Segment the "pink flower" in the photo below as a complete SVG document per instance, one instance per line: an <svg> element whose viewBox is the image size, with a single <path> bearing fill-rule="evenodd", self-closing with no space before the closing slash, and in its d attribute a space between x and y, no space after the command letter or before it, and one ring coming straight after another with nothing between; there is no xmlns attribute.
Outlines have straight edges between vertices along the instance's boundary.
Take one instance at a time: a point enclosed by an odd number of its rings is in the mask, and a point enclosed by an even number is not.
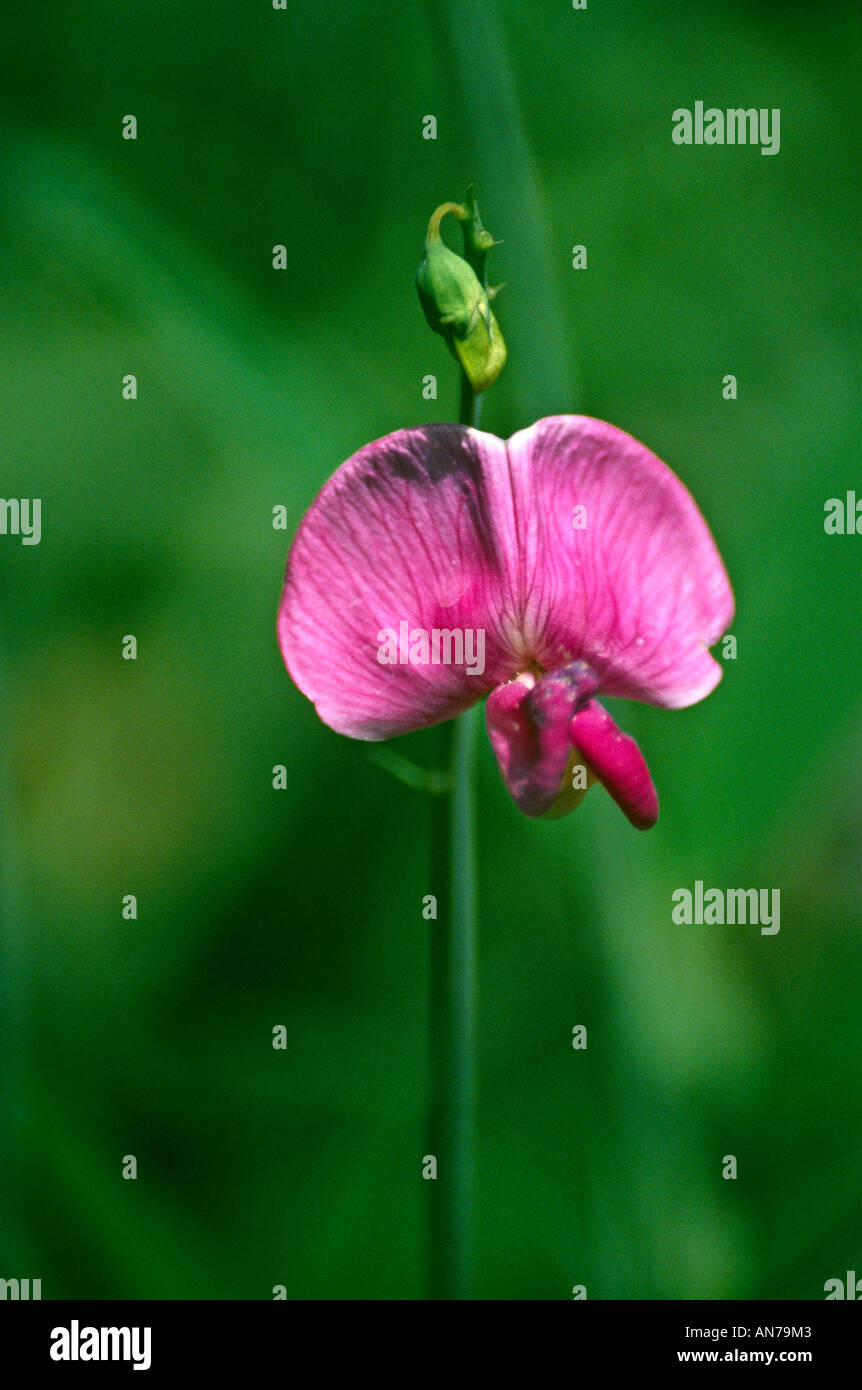
<svg viewBox="0 0 862 1390"><path fill-rule="evenodd" d="M363 448L338 469L305 516L291 550L278 619L279 642L289 673L328 726L355 739L380 740L453 718L488 693L486 716L491 744L511 795L526 815L559 815L575 806L586 786L599 779L635 825L646 829L658 816L657 797L646 765L635 742L619 730L596 696L622 697L674 709L705 698L722 676L709 651L733 618L733 598L722 562L703 516L677 476L643 445L607 422L563 415L541 420L505 442L487 433L455 425L432 425L396 432Z"/></svg>

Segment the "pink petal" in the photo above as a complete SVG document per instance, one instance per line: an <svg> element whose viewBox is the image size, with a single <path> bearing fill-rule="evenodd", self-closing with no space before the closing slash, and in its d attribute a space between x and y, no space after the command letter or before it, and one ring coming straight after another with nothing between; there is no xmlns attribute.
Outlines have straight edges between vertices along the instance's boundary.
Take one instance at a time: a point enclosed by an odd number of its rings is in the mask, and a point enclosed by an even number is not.
<svg viewBox="0 0 862 1390"><path fill-rule="evenodd" d="M712 691L723 673L706 648L724 633L733 616L733 598L724 567L707 526L690 494L668 467L634 438L606 423L585 417L563 416L544 419L509 439L508 454L514 501L514 535L507 537L506 548L518 567L519 621L525 645L538 665L551 670L581 658L597 673L601 692L674 708L693 703ZM586 509L584 530L572 525L576 505Z"/></svg>
<svg viewBox="0 0 862 1390"><path fill-rule="evenodd" d="M590 671L577 664L561 673L549 673L537 681L530 673L492 692L487 701L486 715L489 738L507 787L520 810L529 816L540 816L546 813L558 797L572 750L570 729L575 712L597 687Z"/></svg>
<svg viewBox="0 0 862 1390"><path fill-rule="evenodd" d="M494 517L509 498L504 444L492 436L455 426L433 425L394 433L360 450L331 477L304 519L290 553L277 630L283 655L294 683L315 703L319 716L335 730L360 739L381 739L453 717L522 668L511 588L512 557L502 548ZM465 665L379 664L380 631L399 631L404 621L408 632L454 630L473 633L475 659L481 631L485 641L484 672L470 674Z"/></svg>
<svg viewBox="0 0 862 1390"><path fill-rule="evenodd" d="M606 710L596 700L592 700L574 716L570 729L571 739L592 770L633 824L640 829L650 828L658 818L658 799L648 768L635 741L621 731Z"/></svg>

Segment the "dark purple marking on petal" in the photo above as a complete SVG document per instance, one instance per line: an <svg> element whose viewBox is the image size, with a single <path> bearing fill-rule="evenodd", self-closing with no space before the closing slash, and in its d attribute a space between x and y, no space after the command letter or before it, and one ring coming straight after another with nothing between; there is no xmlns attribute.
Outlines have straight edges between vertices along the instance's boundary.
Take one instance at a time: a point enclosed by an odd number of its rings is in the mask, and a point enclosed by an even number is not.
<svg viewBox="0 0 862 1390"><path fill-rule="evenodd" d="M583 662L575 662L558 671L546 674L531 684L532 674L493 690L487 702L486 715L490 741L509 792L522 812L531 817L543 816L557 798L571 752L570 728L575 714L582 704L590 699L597 686L595 675Z"/></svg>

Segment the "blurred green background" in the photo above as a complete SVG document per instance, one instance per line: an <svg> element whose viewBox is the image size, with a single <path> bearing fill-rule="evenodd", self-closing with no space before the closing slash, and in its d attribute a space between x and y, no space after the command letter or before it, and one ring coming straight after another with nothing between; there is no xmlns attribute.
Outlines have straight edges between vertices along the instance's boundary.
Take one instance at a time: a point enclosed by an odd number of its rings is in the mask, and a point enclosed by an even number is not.
<svg viewBox="0 0 862 1390"><path fill-rule="evenodd" d="M321 484L360 445L399 427L456 415L456 367L422 318L412 281L430 210L476 181L484 222L504 243L492 256L510 365L485 400L483 426L504 436L551 412L597 414L638 436L679 472L707 515L735 585L738 658L705 704L674 713L632 705L613 710L647 755L663 805L657 829L637 834L600 788L563 822L528 822L508 800L483 736L481 767L481 1009L477 1295L487 1298L633 1298L822 1298L824 1281L862 1267L862 890L861 537L825 535L822 504L859 483L859 15L855 4L644 4L344 2L133 4L49 2L5 15L0 113L2 496L43 498L41 545L2 536L2 1096L0 1276L42 1278L44 1297L271 1298L423 1298L426 1074L428 802L369 761L369 748L326 730L286 677L274 639L275 616L290 535ZM781 152L672 144L671 112L695 104L781 108ZM781 889L781 931L673 925L670 893L694 884ZM434 734L400 740L399 750L428 765ZM137 635L138 661L121 660L123 635ZM571 269L573 244L588 246L588 270ZM422 399L424 374L439 376L439 400ZM738 376L738 401L721 399L724 374ZM138 376L139 400L122 400L124 374ZM121 1179L123 1155L138 1157L138 1181ZM123 115L137 116L138 141L121 139ZM121 918L126 893L138 895L138 921ZM275 505L287 507L290 533L272 529ZM288 790L272 790L273 765L287 765ZM587 1052L570 1047L577 1023L589 1028ZM738 1181L721 1178L726 1153L738 1157ZM437 142L421 138L426 113L438 120Z"/></svg>

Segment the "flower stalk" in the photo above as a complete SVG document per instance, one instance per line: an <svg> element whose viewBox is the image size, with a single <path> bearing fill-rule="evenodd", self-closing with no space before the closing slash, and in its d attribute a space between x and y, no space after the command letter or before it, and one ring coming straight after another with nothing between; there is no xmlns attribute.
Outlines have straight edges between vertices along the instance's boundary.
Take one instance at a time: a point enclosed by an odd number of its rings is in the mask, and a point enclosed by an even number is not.
<svg viewBox="0 0 862 1390"><path fill-rule="evenodd" d="M439 728L441 764L449 773L447 794L437 799L432 810L432 877L438 888L438 916L430 944L430 1031L431 1077L429 1127L430 1152L437 1158L437 1179L431 1190L429 1269L430 1298L437 1300L468 1300L472 1297L474 1248L477 988L478 942L475 767L480 706L476 706ZM443 216L452 212L462 224L465 259L447 251L446 289L456 280L473 306L462 317L479 316L490 332L491 349L484 354L485 370L475 372L475 355L455 348L461 365L459 424L479 428L482 390L495 379L505 362L505 345L489 306L486 261L495 239L482 227L472 187L465 206L448 203L437 209L430 220L425 259L416 280L430 326L435 327L428 303L434 275L424 276L430 246L440 245L439 226ZM450 280L451 263L461 263Z"/></svg>
<svg viewBox="0 0 862 1390"><path fill-rule="evenodd" d="M477 908L475 768L479 707L439 727L440 743L445 765L451 768L452 791L432 802L432 880L438 891L438 920L430 926L430 1074L429 1152L437 1158L437 1178L430 1186L429 1296L435 1300L469 1300L473 1290L475 1163L477 965Z"/></svg>

